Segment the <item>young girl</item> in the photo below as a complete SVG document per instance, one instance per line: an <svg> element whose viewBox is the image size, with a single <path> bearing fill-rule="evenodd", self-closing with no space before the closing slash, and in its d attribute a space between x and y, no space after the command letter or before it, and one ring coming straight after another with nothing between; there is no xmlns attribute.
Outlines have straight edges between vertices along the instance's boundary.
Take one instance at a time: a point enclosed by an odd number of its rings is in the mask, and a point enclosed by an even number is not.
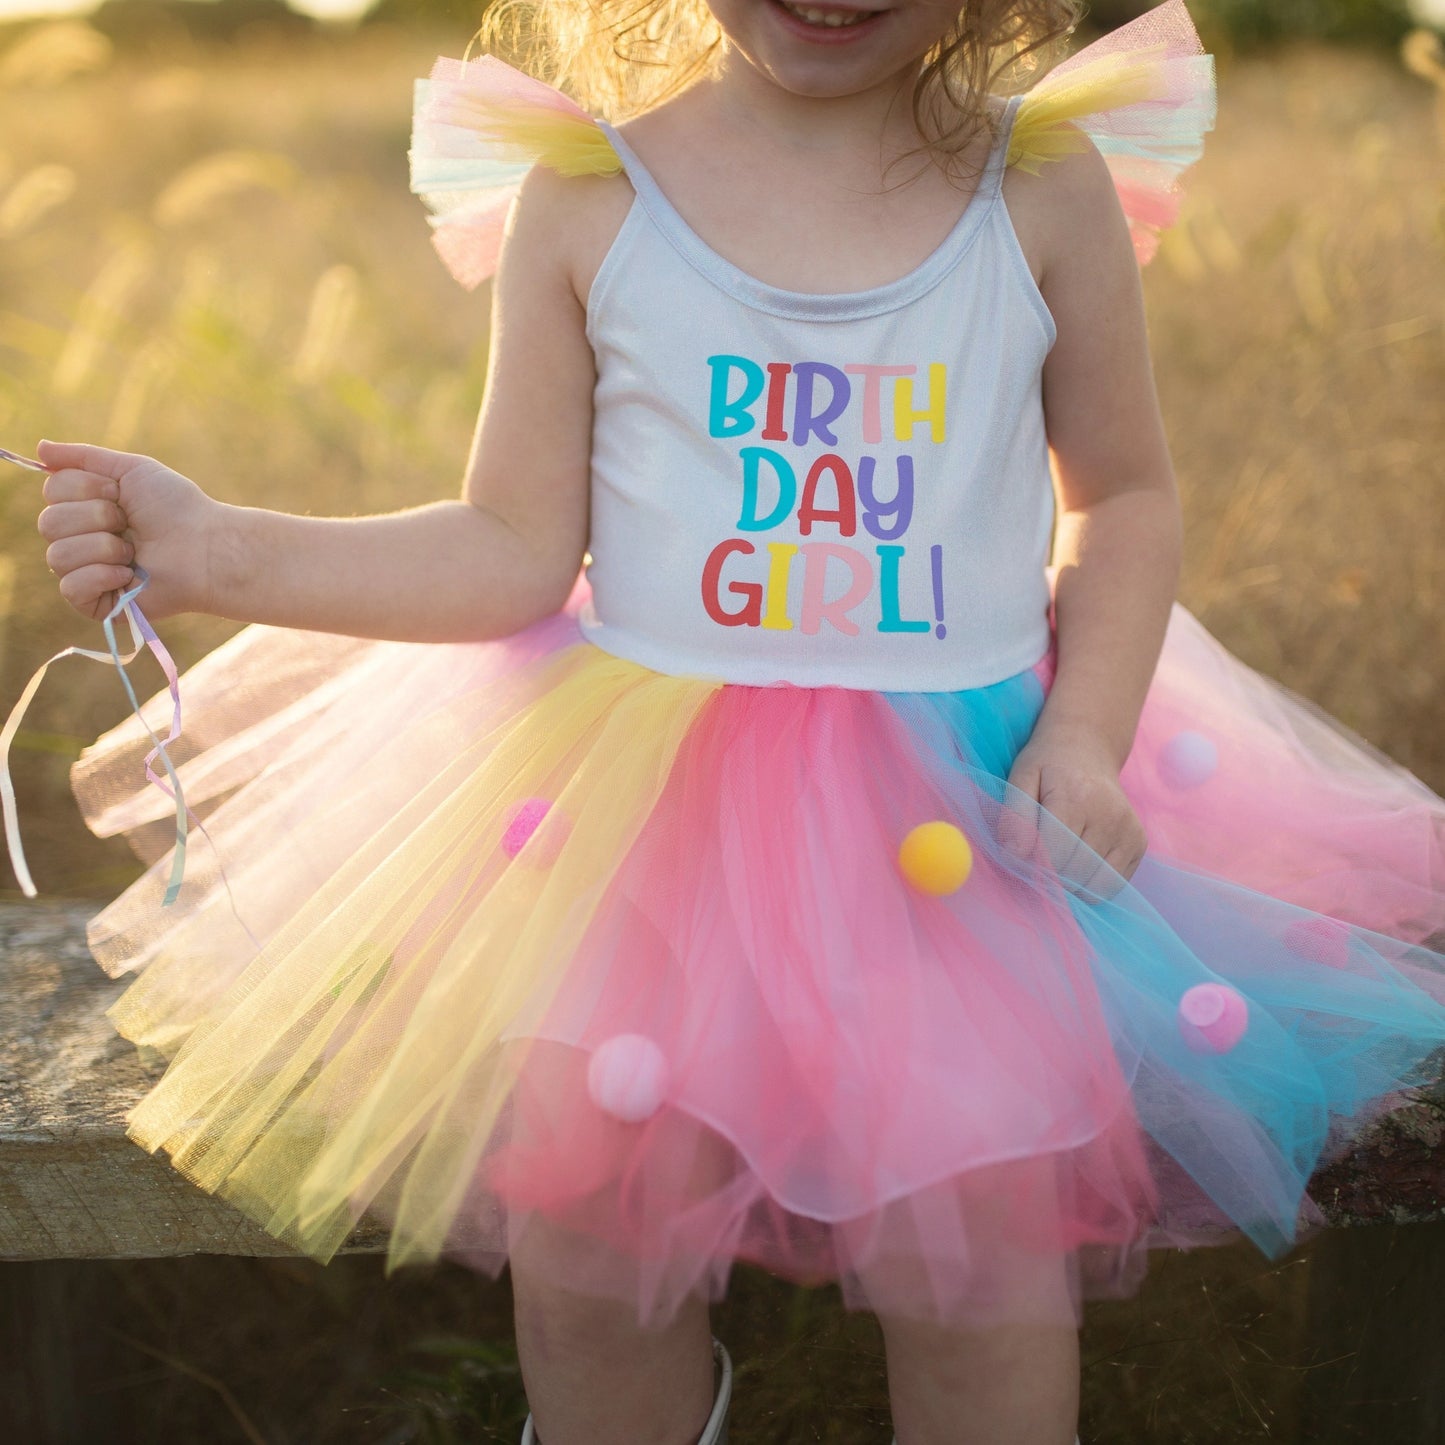
<svg viewBox="0 0 1445 1445"><path fill-rule="evenodd" d="M368 1207L391 1222L390 1265L450 1256L513 1279L531 1442L723 1441L731 1367L708 1322L735 1259L841 1291L882 1320L897 1435L904 1445L1067 1443L1076 1431L1080 1302L1137 1287L1150 1249L1247 1236L1275 1257L1322 1217L1304 1191L1317 1162L1420 1081L1445 1038L1445 959L1424 944L1440 926L1445 806L1420 784L1227 655L1173 600L1180 512L1147 357L1139 274L1212 118L1212 69L1175 0L1008 100L1004 63L1038 56L1072 27L1072 0L643 0L543 0L530 15L550 74L620 130L496 60L440 63L418 111L414 182L440 212L439 249L466 282L496 271L490 375L462 498L372 519L323 519L224 506L157 461L87 446L45 443L48 559L70 604L97 617L144 566L151 618L197 609L254 623L185 677L185 797L204 822L177 905L157 907L172 859L154 841L170 801L137 789L142 728L117 728L77 765L76 787L97 832L131 831L155 864L92 924L91 946L109 971L145 970L112 1010L118 1029L172 1061L131 1117L130 1135L300 1248L326 1260Z"/></svg>

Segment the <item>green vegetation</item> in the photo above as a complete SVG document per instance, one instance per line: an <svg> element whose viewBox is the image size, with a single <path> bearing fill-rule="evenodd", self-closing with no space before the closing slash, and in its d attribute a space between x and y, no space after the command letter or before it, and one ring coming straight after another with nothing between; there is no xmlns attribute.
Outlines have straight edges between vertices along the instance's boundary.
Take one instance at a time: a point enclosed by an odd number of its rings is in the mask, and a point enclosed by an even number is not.
<svg viewBox="0 0 1445 1445"><path fill-rule="evenodd" d="M1202 26L1212 26L1224 32L1237 46L1249 46L1297 36L1343 41L1399 42L1412 23L1404 0L1189 0L1190 9Z"/></svg>

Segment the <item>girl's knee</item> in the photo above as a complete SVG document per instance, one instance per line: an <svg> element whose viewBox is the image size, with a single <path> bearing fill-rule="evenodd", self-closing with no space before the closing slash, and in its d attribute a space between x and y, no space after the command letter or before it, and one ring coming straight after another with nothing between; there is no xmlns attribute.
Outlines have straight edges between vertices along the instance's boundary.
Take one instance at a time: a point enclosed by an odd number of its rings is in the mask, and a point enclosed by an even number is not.
<svg viewBox="0 0 1445 1445"><path fill-rule="evenodd" d="M567 1229L536 1216L512 1239L509 1264L517 1327L550 1338L646 1336L654 1340L671 1331L708 1333L709 1300L699 1292L687 1293L668 1318L643 1322L639 1305L646 1295L638 1261L599 1240Z"/></svg>

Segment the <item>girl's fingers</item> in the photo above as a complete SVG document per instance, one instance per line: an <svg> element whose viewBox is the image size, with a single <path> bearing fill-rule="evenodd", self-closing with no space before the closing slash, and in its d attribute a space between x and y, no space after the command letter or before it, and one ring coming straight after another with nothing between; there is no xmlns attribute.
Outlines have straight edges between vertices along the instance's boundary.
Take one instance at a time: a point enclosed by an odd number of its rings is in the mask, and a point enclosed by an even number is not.
<svg viewBox="0 0 1445 1445"><path fill-rule="evenodd" d="M106 500L85 500L52 503L42 510L37 518L37 531L49 542L89 533L113 533L125 530L129 520L117 503Z"/></svg>
<svg viewBox="0 0 1445 1445"><path fill-rule="evenodd" d="M1106 902L1117 895L1137 865L1139 854L1134 851L1134 837L1127 821L1113 818L1093 819L1080 815L1077 826L1070 821L1067 825L1080 841L1070 852L1060 869L1065 882L1079 891Z"/></svg>
<svg viewBox="0 0 1445 1445"><path fill-rule="evenodd" d="M1131 819L1125 819L1112 829L1108 846L1099 849L1105 862L1124 881L1131 879L1143 857L1148 844L1140 827ZM1116 883L1106 897L1118 891Z"/></svg>
<svg viewBox="0 0 1445 1445"><path fill-rule="evenodd" d="M90 618L98 618L104 615L113 601L114 594L130 586L134 579L131 568L115 565L94 565L80 568L61 577L59 587L62 597L75 609Z"/></svg>
<svg viewBox="0 0 1445 1445"><path fill-rule="evenodd" d="M1083 837L1086 821L1064 802L1046 792L1042 804L1063 827L1062 835L1049 836L1051 865L1061 881L1069 888L1080 891L1086 890L1097 864L1089 845Z"/></svg>
<svg viewBox="0 0 1445 1445"><path fill-rule="evenodd" d="M129 541L112 533L91 532L80 536L65 538L51 544L46 553L46 564L55 575L62 577L71 572L96 564L111 564L129 566L134 560L134 548Z"/></svg>
<svg viewBox="0 0 1445 1445"><path fill-rule="evenodd" d="M63 443L46 440L39 443L36 456L51 470L78 469L118 480L142 458L138 456L88 444Z"/></svg>
<svg viewBox="0 0 1445 1445"><path fill-rule="evenodd" d="M1131 878L1142 860L1143 852L1134 842L1128 841L1121 845L1110 855L1108 860L1113 868L1126 880Z"/></svg>
<svg viewBox="0 0 1445 1445"><path fill-rule="evenodd" d="M116 500L119 495L119 483L114 479L92 472L74 469L65 469L49 473L42 489L44 500L49 503L56 503L105 498Z"/></svg>

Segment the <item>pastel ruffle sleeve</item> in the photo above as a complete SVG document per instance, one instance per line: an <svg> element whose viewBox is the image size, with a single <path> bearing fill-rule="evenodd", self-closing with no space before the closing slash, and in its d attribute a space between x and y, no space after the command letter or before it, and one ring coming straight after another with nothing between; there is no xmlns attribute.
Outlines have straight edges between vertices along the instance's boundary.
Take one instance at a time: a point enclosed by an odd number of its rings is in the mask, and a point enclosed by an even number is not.
<svg viewBox="0 0 1445 1445"><path fill-rule="evenodd" d="M1216 108L1214 61L1204 48L1183 0L1168 0L1135 21L1117 29L1055 68L1027 94L1020 106L1010 140L1008 162L1037 175L1044 164L1093 145L1101 152L1112 175L1131 229L1139 264L1147 264L1157 251L1161 235L1177 220L1183 197L1181 176L1202 154L1205 134L1214 127Z"/></svg>
<svg viewBox="0 0 1445 1445"><path fill-rule="evenodd" d="M616 174L622 165L598 122L558 90L488 55L472 61L439 58L428 79L416 82L413 132L410 153L410 187L430 209L436 249L454 277L470 290L495 272L508 209L529 169L540 163L565 175Z"/></svg>

